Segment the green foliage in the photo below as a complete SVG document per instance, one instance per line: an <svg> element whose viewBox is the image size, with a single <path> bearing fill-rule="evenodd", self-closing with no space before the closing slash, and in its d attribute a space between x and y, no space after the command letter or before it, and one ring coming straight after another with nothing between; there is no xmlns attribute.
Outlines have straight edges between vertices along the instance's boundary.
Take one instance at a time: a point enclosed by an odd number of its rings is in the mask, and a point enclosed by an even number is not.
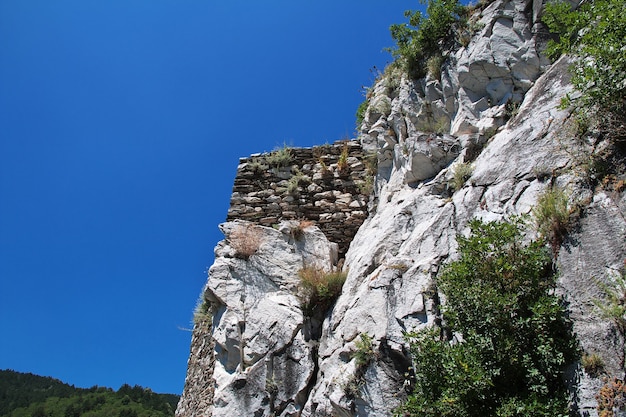
<svg viewBox="0 0 626 417"><path fill-rule="evenodd" d="M426 60L426 65L427 71L431 78L440 81L441 79L441 68L445 60L444 56L437 54L430 57Z"/></svg>
<svg viewBox="0 0 626 417"><path fill-rule="evenodd" d="M197 302L196 306L194 310L193 321L194 325L198 326L205 325L212 322L212 313L210 304L202 295Z"/></svg>
<svg viewBox="0 0 626 417"><path fill-rule="evenodd" d="M425 75L425 61L432 56L441 55L446 45L454 39L455 27L461 25L465 25L465 8L456 0L428 0L425 15L418 11L405 11L405 17L409 18L409 23L395 24L390 27L392 37L396 43L397 49L392 51L393 56L400 60L402 65L410 76L414 78L419 78Z"/></svg>
<svg viewBox="0 0 626 417"><path fill-rule="evenodd" d="M462 188L463 186L471 176L473 172L473 167L471 163L460 163L455 166L451 183L452 189L456 191Z"/></svg>
<svg viewBox="0 0 626 417"><path fill-rule="evenodd" d="M533 212L539 234L551 245L554 256L558 255L559 248L568 232L570 225L570 219L572 215L568 201L568 196L565 191L557 187L551 187L539 196Z"/></svg>
<svg viewBox="0 0 626 417"><path fill-rule="evenodd" d="M253 157L249 163L251 169L255 172L261 172L266 171L269 167L264 158L260 157Z"/></svg>
<svg viewBox="0 0 626 417"><path fill-rule="evenodd" d="M373 349L372 337L367 333L361 333L358 340L355 341L356 350L352 356L355 360L357 367L361 368L366 366L374 358L375 353Z"/></svg>
<svg viewBox="0 0 626 417"><path fill-rule="evenodd" d="M626 50L623 43L626 38L626 15L623 0L591 0L580 5L578 9L572 10L569 3L559 1L547 4L542 19L552 33L559 35L558 40L548 43L547 52L553 59L564 53L570 54L578 58L572 67L572 83L582 94L580 108L593 107L606 114L600 118L618 122L615 127L620 127L622 138L624 133L624 117L626 109Z"/></svg>
<svg viewBox="0 0 626 417"><path fill-rule="evenodd" d="M82 416L97 417L115 417L119 416L134 417L167 417L174 416L174 411L179 397L171 394L156 394L149 389L125 384L116 392L109 388L95 386L89 389L76 388L54 379L30 374L19 373L12 371L0 371L0 417L30 417L34 416L51 417L78 417Z"/></svg>
<svg viewBox="0 0 626 417"><path fill-rule="evenodd" d="M361 128L360 127L363 122L365 115L367 109L369 105L369 100L367 99L360 103L360 104L357 109L356 114L356 124L357 128Z"/></svg>
<svg viewBox="0 0 626 417"><path fill-rule="evenodd" d="M515 218L508 222L494 222L486 223L476 220L470 222L471 236L458 238L460 259L447 265L437 279L439 289L445 294L446 302L443 309L444 329L432 328L408 335L414 365L415 379L415 391L398 411L402 416L568 416L566 392L562 380L563 367L577 358L577 347L562 301L554 294L555 278L551 273L550 258L541 241L523 244L522 219ZM452 343L446 335L456 334L458 339Z"/></svg>
<svg viewBox="0 0 626 417"><path fill-rule="evenodd" d="M609 284L600 283L600 286L606 295L606 299L594 301L594 303L600 311L603 317L611 320L615 323L619 330L624 335L626 335L626 269L620 274L616 274Z"/></svg>
<svg viewBox="0 0 626 417"><path fill-rule="evenodd" d="M270 167L277 168L287 167L291 163L292 157L290 148L285 144L283 147L275 150L268 155L265 159L267 163Z"/></svg>
<svg viewBox="0 0 626 417"><path fill-rule="evenodd" d="M287 180L287 185L281 190L285 193L293 195L298 195L300 190L299 191L299 186L309 184L311 181L309 177L308 177L300 171L296 170L295 174Z"/></svg>
<svg viewBox="0 0 626 417"><path fill-rule="evenodd" d="M337 271L328 273L318 268L312 267L305 267L299 271L300 283L299 294L302 305L302 309L306 316L310 316L317 312L325 312L333 304L340 294L344 283L346 279L347 273Z"/></svg>
<svg viewBox="0 0 626 417"><path fill-rule="evenodd" d="M562 1L554 1L546 4L542 19L543 23L549 28L550 32L559 36L558 40L549 40L545 53L552 59L556 59L564 53L568 53L573 50L577 43L580 30L586 25L580 14L574 11L569 3Z"/></svg>

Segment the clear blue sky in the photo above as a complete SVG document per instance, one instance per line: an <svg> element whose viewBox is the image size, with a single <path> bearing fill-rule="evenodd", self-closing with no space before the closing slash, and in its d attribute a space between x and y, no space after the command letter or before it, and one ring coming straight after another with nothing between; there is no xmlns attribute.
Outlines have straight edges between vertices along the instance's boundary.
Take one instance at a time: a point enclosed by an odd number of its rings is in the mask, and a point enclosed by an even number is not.
<svg viewBox="0 0 626 417"><path fill-rule="evenodd" d="M282 145L309 146L336 140L354 133L354 113L362 98L361 87L372 83L371 66L382 68L390 58L382 49L392 44L387 26L404 20L403 10L420 6L417 1L369 0L285 0L281 1L195 0L0 0L0 368L52 376L81 387L96 385L118 388L122 383L139 384L159 392L182 393L190 340L191 314L213 259L213 247L222 238L216 226L225 219L238 158Z"/></svg>

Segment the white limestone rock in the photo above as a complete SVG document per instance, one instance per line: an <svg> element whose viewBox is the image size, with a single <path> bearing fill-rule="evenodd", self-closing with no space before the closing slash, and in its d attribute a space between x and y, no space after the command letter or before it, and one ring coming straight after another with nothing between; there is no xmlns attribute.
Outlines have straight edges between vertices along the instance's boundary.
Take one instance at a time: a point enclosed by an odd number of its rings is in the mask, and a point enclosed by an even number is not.
<svg viewBox="0 0 626 417"><path fill-rule="evenodd" d="M302 407L304 394L313 375L313 348L305 339L303 331L305 321L297 294L299 280L298 271L305 266L330 270L337 259L337 246L328 241L317 227L308 227L295 239L293 231L299 222L284 222L277 230L236 221L220 225L227 238L216 248L216 260L210 271L205 297L211 304L214 315L212 336L215 341L215 361L213 377L215 384L213 416L246 415L270 415L270 409L294 410L283 415L296 415ZM247 259L237 258L232 246L238 246L234 239L253 238L258 239L259 249ZM243 228L247 231L243 236L236 233Z"/></svg>

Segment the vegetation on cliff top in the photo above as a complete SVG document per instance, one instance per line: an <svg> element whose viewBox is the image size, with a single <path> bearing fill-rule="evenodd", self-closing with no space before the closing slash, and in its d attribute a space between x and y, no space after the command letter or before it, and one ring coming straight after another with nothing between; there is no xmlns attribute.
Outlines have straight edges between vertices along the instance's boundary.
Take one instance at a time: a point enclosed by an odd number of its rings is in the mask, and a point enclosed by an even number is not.
<svg viewBox="0 0 626 417"><path fill-rule="evenodd" d="M466 19L467 9L456 0L427 0L426 5L426 13L424 14L419 11L406 10L405 16L409 19L409 23L395 24L390 26L391 35L398 47L389 51L412 78L419 78L425 76L427 67L426 62L431 58L436 57L442 65L443 61L441 57L445 49L451 46L450 44L455 38L456 29L466 25Z"/></svg>

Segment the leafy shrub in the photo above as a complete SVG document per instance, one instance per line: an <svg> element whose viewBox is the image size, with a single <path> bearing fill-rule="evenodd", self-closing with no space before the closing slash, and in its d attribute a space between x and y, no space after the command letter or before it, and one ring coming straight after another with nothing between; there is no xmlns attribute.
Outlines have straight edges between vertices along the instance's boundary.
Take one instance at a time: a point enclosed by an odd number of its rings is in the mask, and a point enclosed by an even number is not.
<svg viewBox="0 0 626 417"><path fill-rule="evenodd" d="M394 56L401 61L402 66L412 78L420 78L425 75L424 62L429 58L436 55L440 55L447 43L454 39L455 26L465 25L465 8L456 0L427 0L426 16L418 11L405 11L405 17L409 18L409 24L395 24L390 27L391 34L397 46L396 50L391 51Z"/></svg>
<svg viewBox="0 0 626 417"><path fill-rule="evenodd" d="M625 116L626 112L626 55L624 48L624 39L626 39L626 15L623 11L624 5L623 0L594 0L581 3L577 10L572 10L569 3L560 1L547 3L542 19L552 33L559 35L558 40L549 42L546 52L554 59L563 53L571 54L577 58L571 68L573 85L582 93L580 100L581 108L596 108L601 114L600 118L607 127L606 131L614 138L624 139L626 134Z"/></svg>
<svg viewBox="0 0 626 417"><path fill-rule="evenodd" d="M237 225L228 237L230 246L235 250L235 257L246 260L248 259L257 252L262 242L261 233L257 227L252 225Z"/></svg>
<svg viewBox="0 0 626 417"><path fill-rule="evenodd" d="M542 237L551 245L553 254L556 258L558 254L559 248L568 232L570 225L571 212L568 201L568 196L565 191L557 187L551 187L539 196L535 207L533 211L535 218L537 230Z"/></svg>
<svg viewBox="0 0 626 417"><path fill-rule="evenodd" d="M310 316L317 311L326 311L335 301L339 296L346 278L347 274L343 272L326 272L321 269L313 267L305 267L299 271L300 282L299 295L301 301L302 309L306 316Z"/></svg>
<svg viewBox="0 0 626 417"><path fill-rule="evenodd" d="M460 259L445 266L437 279L439 289L445 294L446 303L443 307L444 329L432 328L408 334L415 375L415 388L408 400L398 411L402 416L568 416L567 394L562 379L563 368L577 358L577 346L562 301L554 294L555 280L550 267L550 258L541 240L523 244L522 220L515 218L507 222L484 223L478 220L470 221L470 237L458 237ZM451 344L448 335L461 335L460 339Z"/></svg>

